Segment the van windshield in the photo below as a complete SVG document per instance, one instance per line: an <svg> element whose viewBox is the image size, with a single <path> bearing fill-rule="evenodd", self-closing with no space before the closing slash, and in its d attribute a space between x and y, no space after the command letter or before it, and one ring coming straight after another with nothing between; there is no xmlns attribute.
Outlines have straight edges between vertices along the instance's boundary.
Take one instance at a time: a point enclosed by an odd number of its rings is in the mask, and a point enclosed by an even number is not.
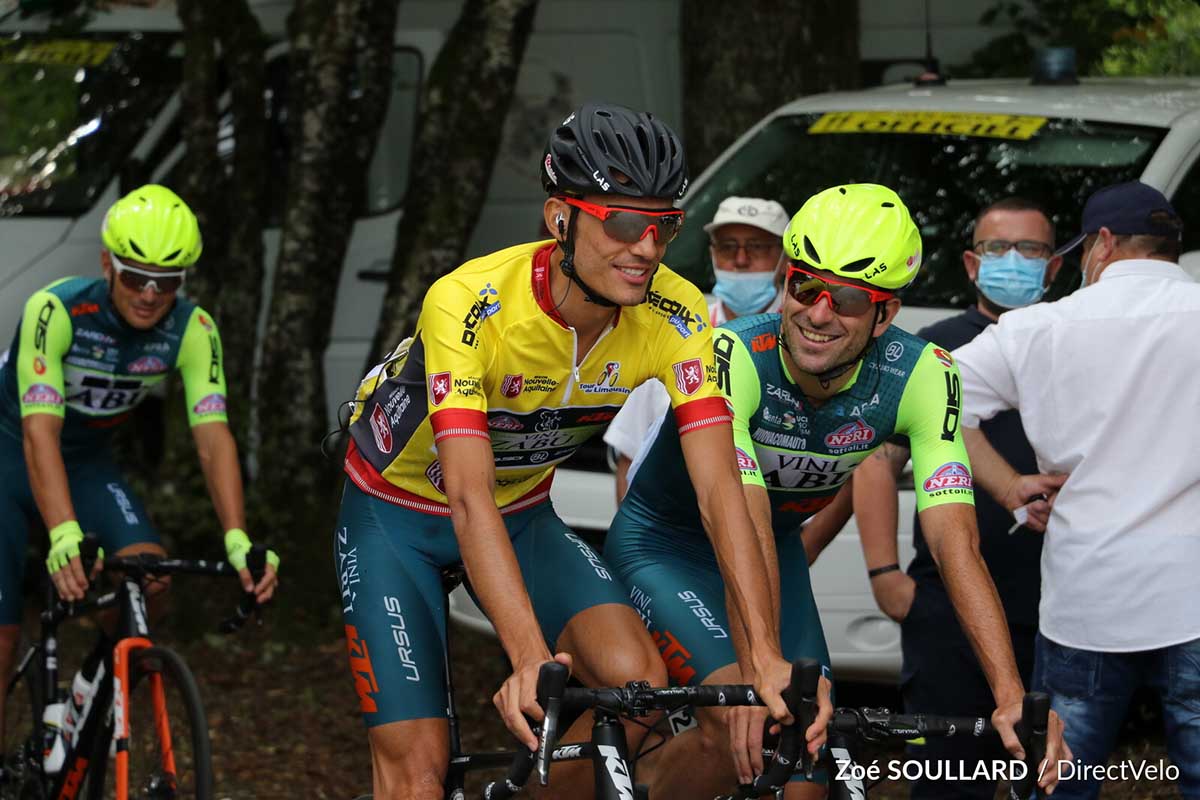
<svg viewBox="0 0 1200 800"><path fill-rule="evenodd" d="M65 37L23 33L0 35L0 216L77 215L89 208L179 84L182 49L176 35L129 33Z"/></svg>
<svg viewBox="0 0 1200 800"><path fill-rule="evenodd" d="M955 118L986 119L989 115L959 115L936 112L819 112L777 117L720 166L685 203L689 220L663 260L704 287L713 284L707 237L702 228L723 198L733 195L775 198L793 215L810 195L839 183L866 182L885 184L898 192L911 211L924 239L925 265L917 281L900 295L907 304L964 307L976 299L962 268L961 252L969 246L973 220L980 209L1006 196L1019 195L1043 205L1055 220L1059 244L1077 233L1083 204L1093 191L1107 184L1137 179L1165 134L1165 129L1070 119L1007 116L1012 125L981 129L953 123ZM943 132L947 130L984 130L982 135ZM1059 278L1075 273L1063 269Z"/></svg>

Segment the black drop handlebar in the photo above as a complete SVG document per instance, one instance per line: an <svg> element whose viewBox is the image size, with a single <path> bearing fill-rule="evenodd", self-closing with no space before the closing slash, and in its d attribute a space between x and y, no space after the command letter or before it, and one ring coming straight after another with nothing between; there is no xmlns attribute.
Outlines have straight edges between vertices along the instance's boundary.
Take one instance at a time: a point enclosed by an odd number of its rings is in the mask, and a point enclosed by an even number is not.
<svg viewBox="0 0 1200 800"><path fill-rule="evenodd" d="M540 784L547 786L552 755L559 732L559 721L564 713L592 708L624 717L642 717L654 711L670 712L686 706L701 707L762 706L752 686L743 684L651 688L643 682L632 682L624 687L594 689L566 688L568 673L566 666L548 661L539 672L537 699L546 715L541 725L532 727L540 742L535 754L523 749L515 755L504 781L488 784L483 795L490 800L502 800L518 793L536 767ZM752 783L739 786L735 793L721 796L715 800L741 800L770 794L783 787L796 771L812 777L814 765L804 734L816 719L820 664L809 659L801 659L793 663L791 684L782 696L796 719L792 725L783 726L775 750L763 750L770 760L765 770ZM885 709L858 709L838 709L829 724L829 730L860 741L904 740L924 736L973 736L996 735L987 717L951 717L921 714L893 714ZM1009 787L1009 800L1027 800L1035 790L1039 799L1045 795L1036 787L1040 763L1045 756L1050 698L1042 693L1028 693L1024 698L1022 721L1016 728L1025 750L1026 776Z"/></svg>
<svg viewBox="0 0 1200 800"><path fill-rule="evenodd" d="M142 583L157 576L180 574L238 577L238 570L225 560L187 559L164 557L151 553L143 553L127 556L105 556L102 567L102 572L119 572ZM105 608L118 604L119 593L114 591L99 595L93 599L79 602L63 601L57 597L52 584L48 586L50 600L42 617L47 621L56 623L64 618L77 615L84 611ZM217 629L222 633L233 633L245 625L258 610L255 592L244 592L233 615L221 622ZM267 548L256 544L247 554L247 566L256 585L265 572ZM80 555L85 574L89 574L99 554L99 539L93 534L88 534L80 544Z"/></svg>

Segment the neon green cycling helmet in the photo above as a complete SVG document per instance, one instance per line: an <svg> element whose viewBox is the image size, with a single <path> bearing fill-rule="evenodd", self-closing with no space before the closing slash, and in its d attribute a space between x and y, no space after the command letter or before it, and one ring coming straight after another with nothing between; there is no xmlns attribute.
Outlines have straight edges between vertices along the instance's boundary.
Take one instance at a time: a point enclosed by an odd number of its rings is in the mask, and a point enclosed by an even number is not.
<svg viewBox="0 0 1200 800"><path fill-rule="evenodd" d="M186 268L195 263L201 255L202 241L196 217L182 199L169 189L160 185L148 184L132 191L113 204L106 214L102 229L102 238L105 246L118 258L135 260L151 266Z"/></svg>
<svg viewBox="0 0 1200 800"><path fill-rule="evenodd" d="M812 196L792 218L783 235L784 249L790 260L849 279L857 280L890 291L895 291L910 284L920 270L922 245L919 232L906 207L894 191L882 185L864 183L835 186Z"/></svg>

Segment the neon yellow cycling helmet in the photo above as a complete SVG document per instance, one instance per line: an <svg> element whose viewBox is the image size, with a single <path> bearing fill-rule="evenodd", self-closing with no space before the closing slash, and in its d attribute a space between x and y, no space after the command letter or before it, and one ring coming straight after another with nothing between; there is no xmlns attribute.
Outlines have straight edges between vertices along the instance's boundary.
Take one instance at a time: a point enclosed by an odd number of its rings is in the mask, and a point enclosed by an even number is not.
<svg viewBox="0 0 1200 800"><path fill-rule="evenodd" d="M113 204L107 212L102 229L102 238L105 246L118 258L135 260L150 265L181 268L189 267L197 261L202 251L202 241L196 217L182 199L169 189L160 185L148 184L132 191Z"/></svg>
<svg viewBox="0 0 1200 800"><path fill-rule="evenodd" d="M894 191L882 185L864 183L835 186L812 196L792 218L783 235L784 250L791 260L849 279L857 280L891 292L910 284L920 270L922 245L919 232L906 207Z"/></svg>

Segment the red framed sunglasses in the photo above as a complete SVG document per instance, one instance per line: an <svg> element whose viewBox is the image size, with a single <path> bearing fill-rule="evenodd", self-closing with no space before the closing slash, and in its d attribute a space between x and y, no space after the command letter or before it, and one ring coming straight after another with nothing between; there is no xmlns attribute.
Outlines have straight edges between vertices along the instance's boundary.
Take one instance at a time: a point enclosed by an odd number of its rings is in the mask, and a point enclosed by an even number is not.
<svg viewBox="0 0 1200 800"><path fill-rule="evenodd" d="M847 316L862 316L872 309L875 303L885 301L894 297L894 293L872 289L820 276L799 266L796 262L791 261L787 275L786 285L788 293L794 300L804 305L813 305L820 301L822 297L826 298L835 313Z"/></svg>
<svg viewBox="0 0 1200 800"><path fill-rule="evenodd" d="M669 243L678 235L684 220L685 212L679 209L657 210L648 210L628 207L600 205L565 196L559 196L562 201L571 206L579 209L601 221L603 229L608 236L617 241L628 244L634 244L642 240L648 233L652 233L657 243Z"/></svg>

